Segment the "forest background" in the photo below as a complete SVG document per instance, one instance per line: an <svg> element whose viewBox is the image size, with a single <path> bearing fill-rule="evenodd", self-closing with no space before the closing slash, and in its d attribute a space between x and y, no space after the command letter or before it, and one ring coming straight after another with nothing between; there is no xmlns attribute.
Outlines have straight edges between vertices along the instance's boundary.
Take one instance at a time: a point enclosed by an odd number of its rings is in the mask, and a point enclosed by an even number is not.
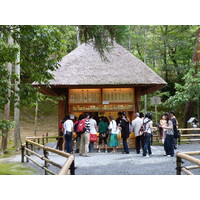
<svg viewBox="0 0 200 200"><path fill-rule="evenodd" d="M150 104L150 97L155 96L161 97L162 103L158 107L158 116L165 112L174 110L179 121L180 127L187 127L187 120L191 117L195 117L199 120L199 106L200 74L198 69L199 47L199 27L192 25L155 25L97 26L93 25L89 26L68 26L50 25L48 26L42 25L13 26L1 25L0 30L0 119L0 130L10 130L15 125L4 120L16 121L18 115L19 119L18 125L8 133L8 131L2 131L1 138L1 152L3 153L7 148L7 141L14 142L13 149L18 149L22 140L27 136L49 132L51 134L57 134L57 98L43 95L37 92L37 88L31 86L34 81L47 83L52 77L48 70L54 70L59 66L58 63L61 58L76 48L78 42L87 42L93 39L95 46L101 57L105 60L104 52L112 48L112 44L107 39L115 40L133 54L144 62L168 83L163 89L147 96L147 111L151 111L155 117L154 106ZM141 111L144 111L144 98L142 96ZM37 112L37 125L35 120Z"/></svg>

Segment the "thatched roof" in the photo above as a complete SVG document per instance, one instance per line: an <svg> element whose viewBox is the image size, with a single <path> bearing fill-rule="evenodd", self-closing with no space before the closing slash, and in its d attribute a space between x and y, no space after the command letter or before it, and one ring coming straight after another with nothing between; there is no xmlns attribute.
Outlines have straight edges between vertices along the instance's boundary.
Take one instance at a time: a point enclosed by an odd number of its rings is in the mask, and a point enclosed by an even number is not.
<svg viewBox="0 0 200 200"><path fill-rule="evenodd" d="M143 94L146 93L152 92L165 86L166 82L145 64L120 45L114 42L114 46L110 53L105 54L109 61L105 62L100 58L99 54L93 47L93 45L84 43L80 46L67 55L61 60L60 65L61 65L56 71L52 72L54 75L54 80L50 80L50 86L53 88L49 89L43 86L42 91L50 94L50 89L52 93L62 95L62 89L58 92L59 88L63 88L104 87L143 87Z"/></svg>

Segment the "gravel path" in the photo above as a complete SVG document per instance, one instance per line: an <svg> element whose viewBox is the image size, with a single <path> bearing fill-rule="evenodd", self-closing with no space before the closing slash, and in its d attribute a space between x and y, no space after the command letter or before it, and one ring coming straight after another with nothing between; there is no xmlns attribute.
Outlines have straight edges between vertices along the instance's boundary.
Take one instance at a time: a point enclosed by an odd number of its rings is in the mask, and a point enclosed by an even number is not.
<svg viewBox="0 0 200 200"><path fill-rule="evenodd" d="M75 173L77 175L176 175L176 157L167 157L163 156L164 153L163 146L152 146L152 150L153 154L150 158L144 157L140 154L136 154L135 150L131 150L129 154L123 154L119 152L115 154L107 153L92 153L90 157L83 157L78 155L80 154L75 154L75 166L77 167ZM192 151L200 151L200 144L196 143L197 144L183 144L179 146L177 152ZM50 160L52 160L62 165L63 165L66 160L66 158L57 155L50 152L49 156ZM40 174L44 174L44 171L42 170L30 161L29 163L37 169L39 170ZM20 162L20 156L15 156L12 160L12 162ZM50 169L58 174L59 169L50 165ZM200 169L192 170L193 174L200 174ZM56 145L53 143L47 145L53 147ZM186 166L191 165L186 160L185 164ZM39 163L41 159L35 158ZM200 159L200 156L196 156L196 157Z"/></svg>

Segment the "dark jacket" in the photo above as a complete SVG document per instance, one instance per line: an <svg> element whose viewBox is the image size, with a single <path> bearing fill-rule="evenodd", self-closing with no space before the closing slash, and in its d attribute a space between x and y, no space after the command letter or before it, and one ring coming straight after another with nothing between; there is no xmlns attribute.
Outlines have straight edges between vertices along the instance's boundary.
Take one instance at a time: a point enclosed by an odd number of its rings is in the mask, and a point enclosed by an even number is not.
<svg viewBox="0 0 200 200"><path fill-rule="evenodd" d="M124 140L125 139L129 138L129 122L128 122L123 119L121 119L121 125L120 125L122 129L121 132L121 136Z"/></svg>

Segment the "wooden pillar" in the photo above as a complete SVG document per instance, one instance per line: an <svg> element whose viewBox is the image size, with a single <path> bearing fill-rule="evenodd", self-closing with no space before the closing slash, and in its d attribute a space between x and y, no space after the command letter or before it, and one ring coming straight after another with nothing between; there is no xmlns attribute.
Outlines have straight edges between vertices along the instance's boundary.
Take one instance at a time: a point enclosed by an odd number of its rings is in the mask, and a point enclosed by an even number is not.
<svg viewBox="0 0 200 200"><path fill-rule="evenodd" d="M134 91L135 91L135 113L138 112L140 112L140 99L141 97L140 88L138 88L136 87Z"/></svg>
<svg viewBox="0 0 200 200"><path fill-rule="evenodd" d="M69 101L68 100L69 90L67 87L65 97L65 105L64 109L65 115L68 114L69 114Z"/></svg>

